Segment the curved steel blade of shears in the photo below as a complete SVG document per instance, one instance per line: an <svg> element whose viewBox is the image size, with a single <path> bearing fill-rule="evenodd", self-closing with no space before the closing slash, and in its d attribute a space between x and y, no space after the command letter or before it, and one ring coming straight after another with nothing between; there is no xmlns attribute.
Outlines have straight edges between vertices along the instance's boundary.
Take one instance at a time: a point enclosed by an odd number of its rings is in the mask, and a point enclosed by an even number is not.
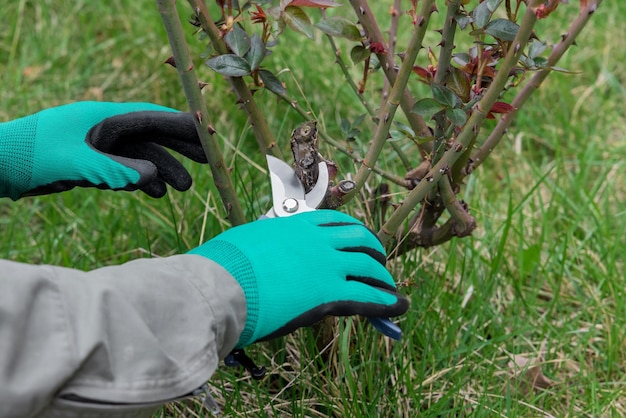
<svg viewBox="0 0 626 418"><path fill-rule="evenodd" d="M279 217L290 216L295 214L314 210L318 208L322 202L326 194L328 187L329 176L327 166L325 162L318 163L319 173L316 184L310 192L306 193L303 185L290 165L279 159L270 155L266 155L267 159L271 183L273 207L267 212L266 217Z"/></svg>

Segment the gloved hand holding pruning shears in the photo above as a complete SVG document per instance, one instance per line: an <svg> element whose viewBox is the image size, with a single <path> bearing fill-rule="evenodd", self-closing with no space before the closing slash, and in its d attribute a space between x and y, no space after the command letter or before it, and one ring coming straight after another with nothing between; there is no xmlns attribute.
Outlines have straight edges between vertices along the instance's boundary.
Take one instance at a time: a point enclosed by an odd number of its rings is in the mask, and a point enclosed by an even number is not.
<svg viewBox="0 0 626 418"><path fill-rule="evenodd" d="M328 168L325 162L319 162L319 175L316 185L309 193L305 193L305 189L295 173L288 164L277 158L267 155L267 159L271 180L273 203L272 207L265 217L283 217L316 210L322 203L326 195L329 177ZM402 336L401 329L388 319L381 317L368 317L369 322L379 331L394 340L400 340ZM386 259L383 253L370 253L383 267L386 263Z"/></svg>
<svg viewBox="0 0 626 418"><path fill-rule="evenodd" d="M316 210L325 197L328 183L328 171L325 163L320 163L317 185L307 194L292 168L281 160L267 156L271 180L273 207L258 221L230 229L190 252L207 257L224 267L242 286L247 300L248 316L245 328L235 349L240 349L253 343L283 336L303 326L310 326L327 316L363 315L382 333L394 339L400 339L402 334L399 328L386 317L403 314L408 308L408 300L398 293L392 277L385 267L385 251L377 237L359 221L341 212L330 210ZM259 379L264 371L251 364L241 350L235 350L235 358L227 359L227 363L248 362L247 368ZM310 264L303 264L303 260L310 260Z"/></svg>

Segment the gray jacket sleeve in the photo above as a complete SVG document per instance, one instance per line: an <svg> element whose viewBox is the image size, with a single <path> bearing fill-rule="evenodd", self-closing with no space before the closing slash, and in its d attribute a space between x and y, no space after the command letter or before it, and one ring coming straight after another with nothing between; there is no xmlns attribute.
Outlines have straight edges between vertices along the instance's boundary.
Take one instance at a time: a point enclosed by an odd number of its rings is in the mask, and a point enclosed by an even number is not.
<svg viewBox="0 0 626 418"><path fill-rule="evenodd" d="M49 266L35 266L0 260L0 417L61 416L107 416L134 417L147 416L165 402L187 395L203 385L236 343L244 327L246 314L245 299L241 287L222 267L203 257L192 255L181 255L158 259L141 259L121 265L102 268L88 272Z"/></svg>

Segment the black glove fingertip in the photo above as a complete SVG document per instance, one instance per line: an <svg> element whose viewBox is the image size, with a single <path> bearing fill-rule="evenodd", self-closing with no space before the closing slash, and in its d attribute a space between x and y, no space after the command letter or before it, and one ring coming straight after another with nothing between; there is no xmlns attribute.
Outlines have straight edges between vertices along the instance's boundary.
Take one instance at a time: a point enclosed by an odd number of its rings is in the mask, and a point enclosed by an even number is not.
<svg viewBox="0 0 626 418"><path fill-rule="evenodd" d="M141 192L142 191L151 197L156 198L160 198L166 195L167 189L165 183L161 180L157 179L140 188Z"/></svg>

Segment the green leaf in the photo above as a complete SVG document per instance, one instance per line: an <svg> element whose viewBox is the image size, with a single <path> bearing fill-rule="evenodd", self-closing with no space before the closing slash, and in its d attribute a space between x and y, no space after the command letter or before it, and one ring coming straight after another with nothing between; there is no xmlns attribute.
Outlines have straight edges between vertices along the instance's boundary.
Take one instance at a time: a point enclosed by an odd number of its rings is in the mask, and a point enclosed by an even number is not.
<svg viewBox="0 0 626 418"><path fill-rule="evenodd" d="M472 17L476 28L483 28L488 22L492 14L492 12L489 7L489 2L483 2L478 5L472 12Z"/></svg>
<svg viewBox="0 0 626 418"><path fill-rule="evenodd" d="M519 25L507 19L495 19L487 24L484 31L495 38L505 41L513 41L519 29Z"/></svg>
<svg viewBox="0 0 626 418"><path fill-rule="evenodd" d="M342 17L330 17L319 22L314 26L321 30L326 34L331 36L345 38L357 42L363 39L358 27L353 23L347 19Z"/></svg>
<svg viewBox="0 0 626 418"><path fill-rule="evenodd" d="M534 58L539 56L540 55L545 51L547 47L547 43L542 41L535 40L530 43L528 55L530 58Z"/></svg>
<svg viewBox="0 0 626 418"><path fill-rule="evenodd" d="M453 124L456 126L462 126L466 123L467 119L467 115L466 114L463 110L459 109L452 109L448 108L446 111L446 116L451 122Z"/></svg>
<svg viewBox="0 0 626 418"><path fill-rule="evenodd" d="M417 101L414 105L412 111L417 114L428 120L437 113L445 108L442 104L435 100L430 98L424 98Z"/></svg>
<svg viewBox="0 0 626 418"><path fill-rule="evenodd" d="M259 70L259 75L265 86L269 90L279 95L284 95L286 92L286 90L282 83L274 74L267 70Z"/></svg>
<svg viewBox="0 0 626 418"><path fill-rule="evenodd" d="M415 140L418 144L424 144L435 140L435 137L433 136L417 136L411 139Z"/></svg>
<svg viewBox="0 0 626 418"><path fill-rule="evenodd" d="M206 61L206 65L223 76L239 77L249 75L251 71L249 64L245 59L233 54L227 54L223 55L217 56Z"/></svg>
<svg viewBox="0 0 626 418"><path fill-rule="evenodd" d="M251 70L253 71L257 69L266 55L266 49L265 45L262 40L258 34L254 34L251 39L251 46L248 52L245 57L250 66Z"/></svg>
<svg viewBox="0 0 626 418"><path fill-rule="evenodd" d="M309 18L305 12L299 7L288 6L284 10L281 16L284 21L291 29L295 31L303 34L307 36L308 38L313 39L313 27L311 22Z"/></svg>
<svg viewBox="0 0 626 418"><path fill-rule="evenodd" d="M344 118L341 118L340 127L340 129L343 134L347 134L351 129L351 125L348 119Z"/></svg>
<svg viewBox="0 0 626 418"><path fill-rule="evenodd" d="M497 9L500 4L502 0L487 0L483 2L487 5L487 6L490 11L493 12Z"/></svg>
<svg viewBox="0 0 626 418"><path fill-rule="evenodd" d="M355 128L358 127L362 125L364 121L367 116L367 114L363 113L365 114L362 114L356 118L352 125L354 129Z"/></svg>
<svg viewBox="0 0 626 418"><path fill-rule="evenodd" d="M356 45L358 46L353 47L351 51L350 52L350 57L353 63L354 64L358 64L358 63L366 60L371 54L371 50L368 48L366 48L361 45Z"/></svg>
<svg viewBox="0 0 626 418"><path fill-rule="evenodd" d="M237 56L242 57L247 53L251 46L250 38L246 32L238 25L234 25L233 30L229 32L224 36L224 40L229 47Z"/></svg>
<svg viewBox="0 0 626 418"><path fill-rule="evenodd" d="M454 17L460 29L463 30L471 23L471 21L470 17L464 14L456 14Z"/></svg>
<svg viewBox="0 0 626 418"><path fill-rule="evenodd" d="M433 95L434 100L443 105L447 107L454 108L457 103L457 98L453 91L446 87L438 84L431 84L431 88Z"/></svg>

